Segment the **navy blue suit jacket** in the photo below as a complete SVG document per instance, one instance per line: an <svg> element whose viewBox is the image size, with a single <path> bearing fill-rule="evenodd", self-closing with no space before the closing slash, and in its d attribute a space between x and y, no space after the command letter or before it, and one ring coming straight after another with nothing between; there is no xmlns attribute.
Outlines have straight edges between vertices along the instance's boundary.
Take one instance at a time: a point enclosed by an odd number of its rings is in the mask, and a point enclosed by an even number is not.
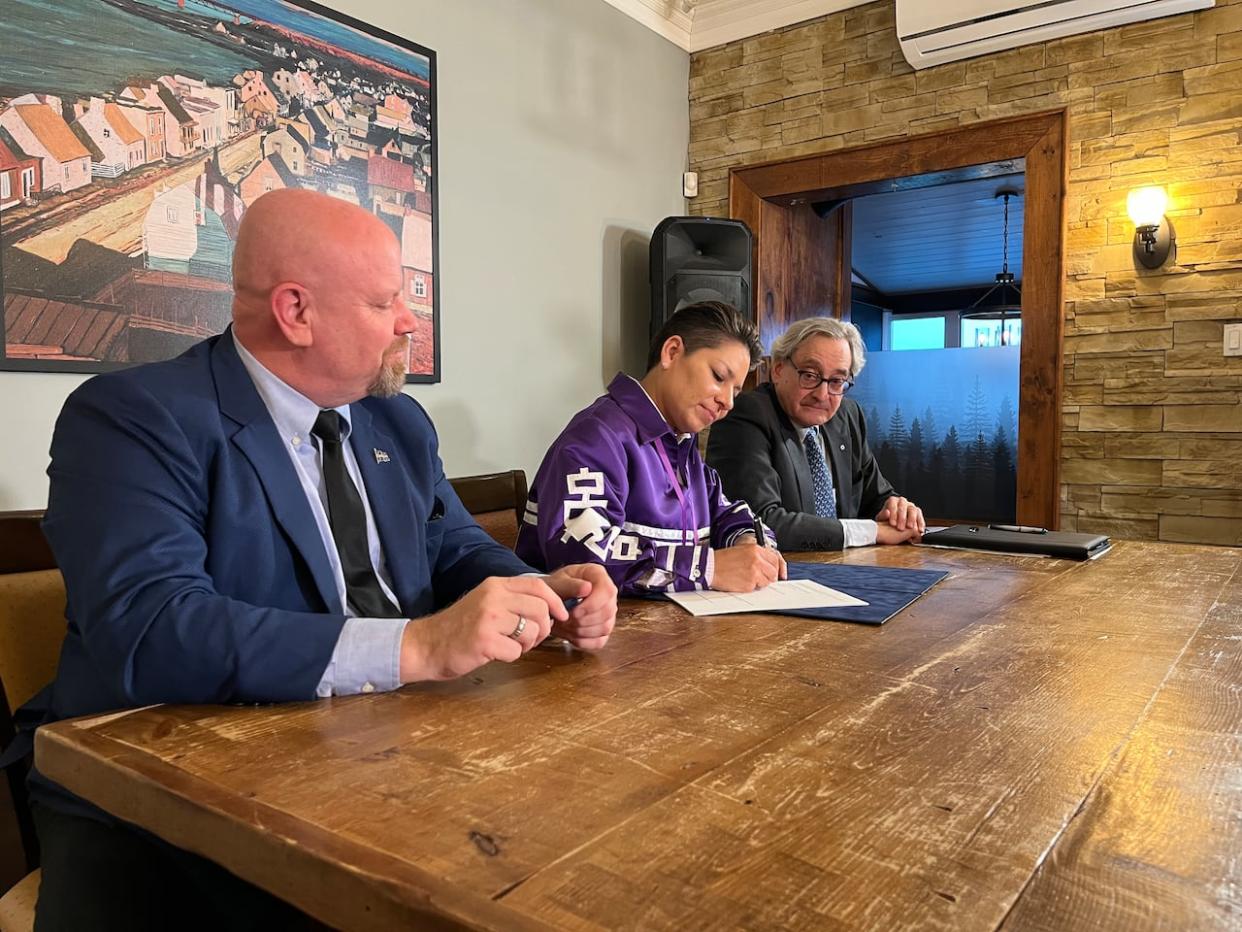
<svg viewBox="0 0 1242 932"><path fill-rule="evenodd" d="M95 377L70 395L58 420L51 449L49 506L43 528L66 581L68 630L54 684L33 701L26 717L45 721L154 703L235 703L313 699L345 621L323 543L289 455L228 334L198 344L177 359ZM432 423L420 405L401 394L389 399L368 398L351 406L351 443L363 478L396 596L404 614L416 618L452 602L489 576L534 572L477 526L445 478ZM36 774L31 784L37 799L50 785Z"/></svg>

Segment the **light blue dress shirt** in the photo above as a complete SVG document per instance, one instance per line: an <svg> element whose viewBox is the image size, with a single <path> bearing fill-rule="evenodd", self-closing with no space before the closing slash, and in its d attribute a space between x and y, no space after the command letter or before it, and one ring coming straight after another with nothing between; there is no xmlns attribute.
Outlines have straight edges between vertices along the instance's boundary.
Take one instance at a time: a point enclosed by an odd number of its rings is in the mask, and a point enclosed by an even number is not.
<svg viewBox="0 0 1242 932"><path fill-rule="evenodd" d="M341 612L353 616L346 598L346 588L339 556L330 527L319 445L311 430L321 408L270 372L233 336L235 347L274 423L297 474L326 551L340 601ZM318 697L390 690L400 686L400 657L402 637L408 620L403 618L348 618L317 688ZM400 604L394 594L367 494L351 445L347 441L343 445L347 471L357 487L365 509L370 558L383 592L395 605ZM343 420L345 440L351 429L349 405L336 408Z"/></svg>
<svg viewBox="0 0 1242 932"><path fill-rule="evenodd" d="M839 518L843 531L843 548L849 548L874 545L877 541L878 527L876 520L866 519L859 519ZM822 454L826 454L823 444L823 436L818 428L812 427L803 429L803 440L804 444L808 439L820 448ZM825 465L831 470L831 460L825 455Z"/></svg>

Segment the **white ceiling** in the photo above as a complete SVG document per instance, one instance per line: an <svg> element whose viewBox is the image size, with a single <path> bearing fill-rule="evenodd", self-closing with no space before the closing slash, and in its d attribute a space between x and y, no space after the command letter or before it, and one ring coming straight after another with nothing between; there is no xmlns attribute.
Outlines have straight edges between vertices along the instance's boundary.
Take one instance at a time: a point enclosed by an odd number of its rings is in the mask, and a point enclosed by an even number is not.
<svg viewBox="0 0 1242 932"><path fill-rule="evenodd" d="M991 285L1002 266L1004 201L996 196L1002 190L1016 191L1018 196L1009 198L1008 268L1021 283L1024 206L1024 175L1016 174L865 196L853 199L852 232L852 262L854 270L882 294L956 290Z"/></svg>
<svg viewBox="0 0 1242 932"><path fill-rule="evenodd" d="M606 0L610 4L687 51L693 52L764 33L862 4L870 0Z"/></svg>

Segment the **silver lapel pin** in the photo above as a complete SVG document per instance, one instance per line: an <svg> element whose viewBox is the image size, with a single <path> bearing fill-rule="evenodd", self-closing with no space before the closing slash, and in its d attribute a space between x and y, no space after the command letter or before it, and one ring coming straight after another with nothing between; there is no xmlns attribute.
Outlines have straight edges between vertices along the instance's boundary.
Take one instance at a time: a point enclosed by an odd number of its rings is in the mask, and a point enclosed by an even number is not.
<svg viewBox="0 0 1242 932"><path fill-rule="evenodd" d="M381 464L390 462L390 457L388 453L377 448L373 448L373 454L376 462Z"/></svg>

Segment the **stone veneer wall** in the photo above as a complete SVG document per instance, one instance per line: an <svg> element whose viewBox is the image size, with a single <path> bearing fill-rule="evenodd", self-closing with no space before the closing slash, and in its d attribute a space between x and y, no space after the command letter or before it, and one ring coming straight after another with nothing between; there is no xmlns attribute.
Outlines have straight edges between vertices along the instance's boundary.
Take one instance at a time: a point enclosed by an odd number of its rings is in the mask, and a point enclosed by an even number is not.
<svg viewBox="0 0 1242 932"><path fill-rule="evenodd" d="M728 169L1031 112L1068 108L1070 170L1067 207L1063 421L1061 464L1062 527L1140 538L1242 545L1242 359L1222 356L1222 323L1242 317L1242 0L1218 0L1215 9L1063 39L915 72L899 53L892 0L884 0L691 56L689 168L700 173L700 195L690 203L694 214L728 216ZM1131 254L1133 228L1124 210L1128 190L1144 184L1165 185L1178 242L1176 261L1155 272L1136 270Z"/></svg>

